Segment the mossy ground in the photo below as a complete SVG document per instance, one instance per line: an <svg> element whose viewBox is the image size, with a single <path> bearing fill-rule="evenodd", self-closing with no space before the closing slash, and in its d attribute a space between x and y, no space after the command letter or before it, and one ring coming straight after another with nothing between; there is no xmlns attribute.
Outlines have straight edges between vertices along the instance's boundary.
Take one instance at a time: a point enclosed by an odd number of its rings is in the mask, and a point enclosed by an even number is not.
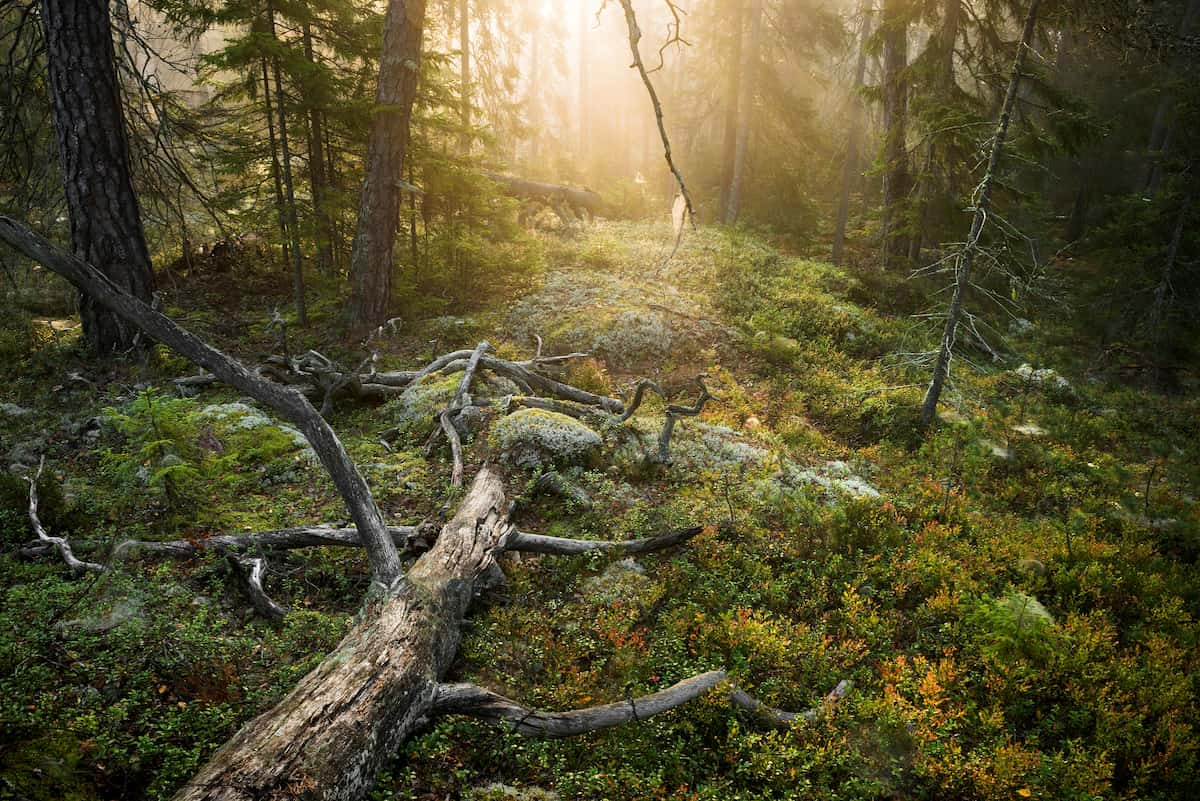
<svg viewBox="0 0 1200 801"><path fill-rule="evenodd" d="M536 706L557 709L610 701L658 689L691 673L724 666L741 686L779 708L806 708L843 678L856 686L832 716L788 732L759 733L715 697L639 724L566 742L530 742L465 719L442 719L408 743L375 790L376 799L454 798L491 783L544 787L565 799L1194 798L1198 782L1197 679L1200 403L1195 396L1154 396L1092 369L1095 345L1058 310L1028 311L1034 326L1008 337L1012 359L975 372L959 366L945 421L925 435L915 426L922 374L892 355L928 349L933 333L911 317L918 292L886 277L788 257L753 237L701 228L666 267L667 227L607 223L543 243L548 270L518 293L467 317L408 325L385 343L380 370L423 364L435 337L442 351L489 339L501 355L530 355L538 333L550 352L585 348L597 358L570 367L570 379L597 391L616 391L647 375L685 402L699 373L721 400L680 426L671 470L582 470L576 478L596 502L586 513L559 499L538 499L521 525L550 534L622 538L700 522L711 527L685 548L644 558L617 577L619 601L602 580L608 559L507 559L508 585L484 598L469 621L456 673ZM368 583L362 555L327 548L273 559L267 585L293 612L278 626L258 620L219 560L136 562L103 577L73 578L57 561L22 562L13 547L28 535L22 509L5 506L0 561L0 793L31 798L165 798L242 722L274 701L339 639ZM160 407L151 429L86 425L105 406L127 415L152 386L189 370L173 357L94 370L63 341L44 339L8 360L6 400L30 411L0 417L5 452L24 444L46 454L49 474L64 490L54 524L76 541L186 537L346 518L336 494L319 469L299 465L281 441L242 438L194 419L197 408L238 399L225 389ZM385 408L340 409L332 419L393 522L435 519L450 497L446 453L424 457L422 436L402 437L391 453L376 440L394 422ZM264 311L287 294L281 282L261 276L236 295L222 289L228 277L198 278L168 297L184 322L250 361L275 348ZM293 351L312 346L352 364L362 357L337 343L338 309L332 291L319 292L308 329L291 333ZM809 482L772 480L784 466L818 471L842 461L882 496L856 497ZM170 493L129 480L169 451L190 467ZM1072 383L1068 391L1033 385L1011 371L1023 362L1056 369ZM654 398L636 425L652 438L663 406Z"/></svg>

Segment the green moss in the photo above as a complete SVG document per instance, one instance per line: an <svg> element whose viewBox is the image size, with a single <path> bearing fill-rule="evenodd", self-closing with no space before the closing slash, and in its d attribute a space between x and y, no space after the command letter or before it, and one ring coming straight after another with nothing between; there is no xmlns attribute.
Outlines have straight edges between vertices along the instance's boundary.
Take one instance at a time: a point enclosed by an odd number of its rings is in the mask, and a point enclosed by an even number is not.
<svg viewBox="0 0 1200 801"><path fill-rule="evenodd" d="M523 409L501 419L494 428L493 435L497 446L505 460L518 466L532 468L550 464L586 464L598 454L602 441L597 433L582 423L566 415L539 409Z"/></svg>

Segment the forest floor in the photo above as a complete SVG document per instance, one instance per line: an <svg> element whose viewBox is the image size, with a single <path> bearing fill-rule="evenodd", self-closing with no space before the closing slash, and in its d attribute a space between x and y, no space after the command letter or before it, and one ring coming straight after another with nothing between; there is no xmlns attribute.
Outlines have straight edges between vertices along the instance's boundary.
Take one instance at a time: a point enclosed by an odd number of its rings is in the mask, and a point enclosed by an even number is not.
<svg viewBox="0 0 1200 801"><path fill-rule="evenodd" d="M708 529L685 547L636 559L520 557L505 561L508 583L483 598L469 621L455 674L540 708L562 709L623 699L716 667L773 707L806 710L844 678L855 687L827 716L785 732L758 732L716 696L639 724L565 741L530 741L459 718L440 719L407 745L376 788L373 799L1193 798L1200 790L1197 657L1200 536L1200 398L1151 394L1102 369L1100 349L1072 316L1053 309L1000 323L999 358L967 352L941 420L929 434L916 426L923 379L912 358L934 341L916 288L867 268L844 270L784 254L757 237L705 228L690 233L669 263L667 226L603 222L571 234L542 237L544 269L513 295L488 298L486 308L406 324L383 338L378 369L413 369L438 353L487 341L505 357L577 351L593 354L566 367L571 383L615 395L650 376L678 403L694 399L699 374L718 400L679 425L669 469L647 465L645 448L661 424L664 404L652 400L628 424L640 437L604 429L600 457L564 471L592 503L530 496L520 514L525 531L620 540L698 523ZM240 724L283 694L341 638L369 582L364 557L348 549L307 549L269 558L268 591L291 611L280 624L258 618L221 559L135 560L105 574L74 578L58 559L22 560L18 546L29 539L25 482L6 473L0 496L0 799L166 799ZM100 560L117 540L187 538L347 519L338 495L295 436L220 387L180 399L169 379L195 371L175 357L95 369L74 353L74 334L39 325L33 342L5 337L0 435L8 465L47 464L42 507L45 524ZM435 520L453 503L447 454L423 452L437 398L433 381L381 406L339 406L330 418L393 523ZM250 363L278 350L277 332L264 330L271 307L289 296L276 275L182 277L166 288L169 313ZM310 327L289 332L291 350L312 347L353 366L364 354L338 342L338 303L331 293L315 293ZM475 462L499 450L495 435L481 433L467 450ZM512 468L510 491L524 494L536 475ZM391 427L402 433L390 449L378 440Z"/></svg>

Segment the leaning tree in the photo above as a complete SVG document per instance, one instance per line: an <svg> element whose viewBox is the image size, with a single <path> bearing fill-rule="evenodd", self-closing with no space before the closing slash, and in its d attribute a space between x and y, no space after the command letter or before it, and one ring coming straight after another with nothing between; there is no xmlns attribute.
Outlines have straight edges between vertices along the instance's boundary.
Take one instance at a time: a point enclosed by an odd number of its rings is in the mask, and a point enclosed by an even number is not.
<svg viewBox="0 0 1200 801"><path fill-rule="evenodd" d="M355 520L353 528L306 527L167 543L124 543L114 550L110 565L131 552L165 556L189 556L206 549L227 554L241 569L257 609L271 616L286 614L264 591L262 560L245 554L322 545L363 547L374 578L355 623L340 644L277 704L246 723L177 794L175 799L359 799L369 791L380 769L424 720L443 714L474 715L533 737L567 737L644 719L716 690L762 725L786 727L815 718L827 703L847 692L844 681L817 707L797 714L770 708L729 683L722 669L708 671L646 696L565 712L539 712L477 685L443 682L458 649L463 623L473 599L500 578L499 558L508 551L567 556L592 552L625 556L679 546L704 530L699 526L631 541L595 541L552 537L520 531L511 516L502 469L492 463L481 463L455 515L442 528L387 526L368 486L335 433L307 397L384 397L435 373L462 373L454 396L438 416L438 430L450 446L454 464L451 482L460 482L467 463L457 425L468 409L480 410L471 396L472 383L486 372L510 379L523 393L489 409L497 415L518 407L548 408L572 415L606 415L618 423L628 420L646 392L659 387L643 381L629 403L585 391L546 375L559 356L516 362L489 355L486 341L471 351L448 353L419 370L385 373L362 367L347 372L315 352L283 359L274 369L291 377L291 383L272 380L268 364L253 370L209 345L84 262L7 217L0 217L0 240L73 282L96 302L209 372L200 381L221 381L269 407L303 431ZM108 570L109 566L77 560L67 540L50 535L38 521L36 481L31 481L30 516L40 540L31 550L58 551L75 570ZM669 462L670 434L678 417L698 414L711 396L701 383L701 396L694 406L669 405L656 459Z"/></svg>

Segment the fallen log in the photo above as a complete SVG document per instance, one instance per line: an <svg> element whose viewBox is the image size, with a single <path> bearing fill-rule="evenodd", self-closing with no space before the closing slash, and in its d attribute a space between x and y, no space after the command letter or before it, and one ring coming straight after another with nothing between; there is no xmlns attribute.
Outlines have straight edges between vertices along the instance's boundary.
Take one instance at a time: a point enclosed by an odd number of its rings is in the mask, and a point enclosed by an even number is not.
<svg viewBox="0 0 1200 801"><path fill-rule="evenodd" d="M553 210L565 224L572 224L579 218L593 219L604 214L605 204L599 194L587 188L577 188L560 184L541 182L485 171L484 175L498 185L503 193L512 197L546 206Z"/></svg>

